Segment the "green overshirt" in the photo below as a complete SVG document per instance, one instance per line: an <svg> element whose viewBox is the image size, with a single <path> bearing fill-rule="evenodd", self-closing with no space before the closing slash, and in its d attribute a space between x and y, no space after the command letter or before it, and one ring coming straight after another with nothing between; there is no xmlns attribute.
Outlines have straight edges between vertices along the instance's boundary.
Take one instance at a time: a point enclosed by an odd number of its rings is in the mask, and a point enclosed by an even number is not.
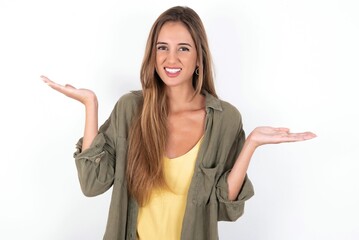
<svg viewBox="0 0 359 240"><path fill-rule="evenodd" d="M218 240L218 221L235 221L243 214L245 201L252 197L254 193L252 184L247 176L236 200L232 201L228 200L228 192L227 177L245 141L245 134L243 130L241 116L239 112L234 106L203 91L205 96L206 106L205 133L198 155L188 194L186 208L182 226L181 240ZM112 186L112 195L107 224L104 240L136 240L136 234L138 207L137 202L128 195L126 180L126 167L129 129L133 118L137 111L143 99L141 91L135 91L122 96L116 104L110 116L104 124L100 127L99 132L88 149L81 151L82 139L77 143L77 150L74 155L82 191L87 196L94 196L104 193Z"/></svg>

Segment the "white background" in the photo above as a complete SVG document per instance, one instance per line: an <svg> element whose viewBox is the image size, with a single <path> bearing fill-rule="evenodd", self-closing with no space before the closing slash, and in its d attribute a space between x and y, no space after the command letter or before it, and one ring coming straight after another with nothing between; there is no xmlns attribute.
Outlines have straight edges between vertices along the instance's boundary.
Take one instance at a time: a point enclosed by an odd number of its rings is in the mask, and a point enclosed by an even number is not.
<svg viewBox="0 0 359 240"><path fill-rule="evenodd" d="M256 195L247 203L244 216L234 223L220 223L220 238L250 240L318 240L349 240L359 239L359 169L358 144L359 102L357 82L359 78L359 8L356 0L296 0L159 1L90 1L72 0L52 1L0 0L0 100L1 108L0 239L35 239L54 240L101 239L104 233L111 191L94 198L85 198L81 192L72 155L77 140L83 133L84 109L80 104L55 92L40 81L39 75L43 74L58 82L93 89L97 94L100 102L99 119L101 123L107 118L118 98L130 90L140 88L139 70L149 29L159 14L173 5L188 5L198 12L206 27L214 59L216 74L216 87L220 97L236 106L242 114L247 134L258 125L285 126L295 131L314 131L319 137L311 141L261 147L254 155L249 171L249 175L255 187Z"/></svg>

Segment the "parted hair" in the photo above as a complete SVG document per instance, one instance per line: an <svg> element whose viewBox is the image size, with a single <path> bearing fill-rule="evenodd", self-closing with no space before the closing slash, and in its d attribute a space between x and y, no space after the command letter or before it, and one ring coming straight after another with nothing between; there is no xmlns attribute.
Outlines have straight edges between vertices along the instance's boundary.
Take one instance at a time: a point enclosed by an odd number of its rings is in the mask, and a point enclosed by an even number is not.
<svg viewBox="0 0 359 240"><path fill-rule="evenodd" d="M130 194L137 202L141 206L145 205L149 198L152 189L156 187L166 187L163 171L163 159L165 152L168 133L167 126L168 107L165 89L165 85L155 70L156 54L156 43L160 30L165 23L170 22L180 22L184 24L191 35L197 51L198 75L194 72L192 81L196 96L204 90L217 97L214 86L212 60L208 44L207 36L202 21L196 12L188 7L177 6L169 9L162 13L153 24L148 37L143 60L140 73L143 97L143 101L130 129L128 153L126 173L128 190Z"/></svg>

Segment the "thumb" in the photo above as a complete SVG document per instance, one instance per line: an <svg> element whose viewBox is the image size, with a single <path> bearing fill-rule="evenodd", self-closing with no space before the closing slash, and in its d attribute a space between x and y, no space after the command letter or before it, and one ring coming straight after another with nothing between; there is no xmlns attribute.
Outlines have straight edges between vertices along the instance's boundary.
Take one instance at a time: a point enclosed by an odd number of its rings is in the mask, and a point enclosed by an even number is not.
<svg viewBox="0 0 359 240"><path fill-rule="evenodd" d="M75 87L69 84L65 84L65 88L66 87L70 88L75 89Z"/></svg>

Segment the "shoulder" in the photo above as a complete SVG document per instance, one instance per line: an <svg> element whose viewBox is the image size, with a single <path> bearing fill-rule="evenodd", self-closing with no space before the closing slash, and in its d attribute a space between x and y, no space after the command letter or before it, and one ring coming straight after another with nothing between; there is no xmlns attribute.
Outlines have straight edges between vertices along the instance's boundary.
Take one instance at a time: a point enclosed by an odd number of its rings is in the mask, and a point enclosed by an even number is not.
<svg viewBox="0 0 359 240"><path fill-rule="evenodd" d="M222 108L222 111L218 111L218 112L221 117L221 121L223 125L231 128L235 127L237 128L241 128L242 126L242 116L240 112L235 106L228 102L223 100L219 100Z"/></svg>
<svg viewBox="0 0 359 240"><path fill-rule="evenodd" d="M142 91L140 90L135 90L137 91L132 91L127 93L123 95L119 98L118 102L122 104L128 104L140 102L143 98Z"/></svg>
<svg viewBox="0 0 359 240"><path fill-rule="evenodd" d="M204 95L206 99L206 111L209 112L213 112L215 116L219 117L223 120L237 120L241 121L241 115L239 111L235 106L228 102L224 100L218 98L212 95L205 91L204 90Z"/></svg>
<svg viewBox="0 0 359 240"><path fill-rule="evenodd" d="M223 100L219 100L221 104L222 108L222 113L224 116L224 117L241 120L242 118L240 112L235 106L228 102Z"/></svg>
<svg viewBox="0 0 359 240"><path fill-rule="evenodd" d="M127 116L135 114L138 110L142 102L143 97L142 96L142 91L132 91L127 93L126 93L120 97L116 103L114 108L114 112L117 117L123 116Z"/></svg>
<svg viewBox="0 0 359 240"><path fill-rule="evenodd" d="M227 132L236 132L241 130L243 125L242 122L242 117L239 111L235 106L228 102L224 100L218 98L212 95L207 92L203 92L206 98L206 108L207 114L211 115L213 119L213 127L220 129L222 133Z"/></svg>
<svg viewBox="0 0 359 240"><path fill-rule="evenodd" d="M116 108L133 108L133 107L137 108L142 101L143 97L142 95L142 91L138 90L139 91L132 91L125 94L120 97L116 104Z"/></svg>

